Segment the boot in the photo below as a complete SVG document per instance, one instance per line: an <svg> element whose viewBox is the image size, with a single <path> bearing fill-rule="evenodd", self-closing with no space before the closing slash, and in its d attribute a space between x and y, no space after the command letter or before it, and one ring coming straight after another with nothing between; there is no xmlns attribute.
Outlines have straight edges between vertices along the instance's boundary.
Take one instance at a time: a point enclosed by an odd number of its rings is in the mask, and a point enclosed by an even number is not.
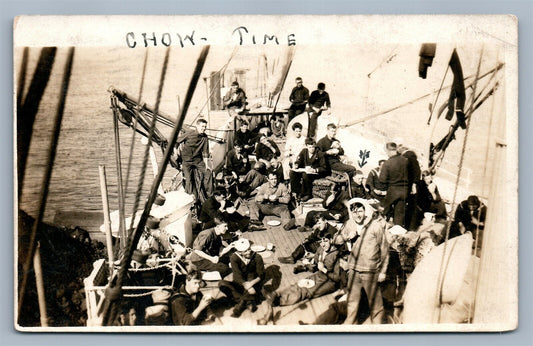
<svg viewBox="0 0 533 346"><path fill-rule="evenodd" d="M243 301L240 301L234 308L231 317L237 318L241 316L242 312L246 309L246 303Z"/></svg>

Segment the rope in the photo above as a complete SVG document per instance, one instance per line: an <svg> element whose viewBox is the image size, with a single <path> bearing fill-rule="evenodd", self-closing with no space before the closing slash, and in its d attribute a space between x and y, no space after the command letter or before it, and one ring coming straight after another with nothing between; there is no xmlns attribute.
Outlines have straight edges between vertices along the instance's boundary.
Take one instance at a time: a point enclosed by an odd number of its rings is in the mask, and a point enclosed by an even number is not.
<svg viewBox="0 0 533 346"><path fill-rule="evenodd" d="M128 186L131 169L133 154L135 144L135 140L137 129L138 118L134 116L133 133L131 141L129 157L127 167L125 187L125 195L127 195ZM144 86L145 76L147 64L149 50L146 50L141 78L141 84L140 84L138 100L141 100Z"/></svg>
<svg viewBox="0 0 533 346"><path fill-rule="evenodd" d="M440 309L442 302L442 291L444 284L444 280L443 271L445 270L444 266L444 262L446 255L446 251L448 242L451 222L446 228L446 232L444 244L443 249L443 253L440 266L438 280L437 282L439 285L437 292L437 306L439 306L437 323L440 323L442 309ZM454 191L452 202L452 211L455 208L458 186L459 185L466 148L470 126L471 115L466 120L466 124L465 135L461 152L460 159L458 166L458 171ZM476 76L479 76L481 64L483 53L483 49L482 49L479 60L477 69ZM475 95L477 87L477 82L479 78L476 78L473 83L473 95ZM473 107L475 101L473 96L472 102L468 110L471 111ZM452 258L450 254L448 261Z"/></svg>
<svg viewBox="0 0 533 346"><path fill-rule="evenodd" d="M153 120L151 124L149 133L148 138L148 143L145 148L143 160L136 194L132 212L133 217L132 217L129 229L133 229L135 218L134 216L137 210L142 192L147 164L148 162L149 152L152 142L152 137L155 130L155 126L158 115L159 107L167 69L169 60L170 48L167 48L161 72L159 87L157 93L156 103L155 106Z"/></svg>
<svg viewBox="0 0 533 346"><path fill-rule="evenodd" d="M421 100L435 93L436 92L431 92L414 99L405 103L386 110L381 112L376 113L354 121L343 125L339 125L340 128L344 128L352 126L369 120L396 110L412 104ZM501 69L504 65L503 63L499 63L497 66L485 73L476 78L481 79L493 72ZM465 77L464 80L470 79L476 75L470 75L472 76ZM442 89L452 88L450 85ZM465 87L473 86L471 84Z"/></svg>

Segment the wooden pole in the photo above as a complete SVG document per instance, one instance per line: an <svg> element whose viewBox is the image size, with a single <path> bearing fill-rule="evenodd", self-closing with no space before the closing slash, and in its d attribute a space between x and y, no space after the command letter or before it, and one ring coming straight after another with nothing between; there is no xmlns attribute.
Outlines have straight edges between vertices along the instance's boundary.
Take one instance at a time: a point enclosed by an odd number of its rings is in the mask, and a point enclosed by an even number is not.
<svg viewBox="0 0 533 346"><path fill-rule="evenodd" d="M100 184L103 208L104 220L104 225L106 237L106 243L108 256L109 268L109 274L111 278L113 271L114 257L113 253L112 236L110 216L109 206L108 199L108 192L107 187L106 176L105 165L99 165Z"/></svg>
<svg viewBox="0 0 533 346"><path fill-rule="evenodd" d="M115 149L115 157L117 169L117 179L119 214L119 225L120 245L121 251L125 248L128 235L126 230L125 221L124 194L123 190L122 171L121 159L120 142L118 123L117 115L115 114L113 115L114 125Z"/></svg>
<svg viewBox="0 0 533 346"><path fill-rule="evenodd" d="M33 265L35 274L38 299L40 315L41 327L48 327L48 321L46 309L45 293L43 279L41 262L40 249L40 245L38 242L33 259Z"/></svg>

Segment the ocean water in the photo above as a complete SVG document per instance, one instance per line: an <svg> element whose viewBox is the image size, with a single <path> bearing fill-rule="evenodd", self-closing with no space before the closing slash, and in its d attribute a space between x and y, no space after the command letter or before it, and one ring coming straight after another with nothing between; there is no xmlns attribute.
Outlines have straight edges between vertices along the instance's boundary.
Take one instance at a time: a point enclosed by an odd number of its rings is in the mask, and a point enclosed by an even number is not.
<svg viewBox="0 0 533 346"><path fill-rule="evenodd" d="M444 89L437 100L436 93L441 85L450 85L454 76L445 72L449 55L437 56L426 80L418 78L418 46L375 46L348 47L298 47L278 107L286 107L294 78L300 75L309 89L314 90L317 82L324 81L331 97L333 114L344 124L405 104L398 109L373 118L352 128L355 135L371 133L384 141L398 138L418 152L422 162L426 161L429 142L441 138L451 124L441 118L435 127L426 125L429 103L443 104L449 95L449 89ZM106 166L108 191L111 210L118 209L113 119L107 88L114 86L137 98L140 90L145 51L111 47L112 48L76 48L72 74L50 186L44 221L52 222L57 212L99 212L102 208L98 166ZM503 79L497 93L486 101L473 116L465 152L461 185L469 193L487 196L490 180L493 139L496 135L494 128L501 130L505 119L505 85ZM49 147L67 49L59 47L51 76L36 118L24 180L24 186L20 201L20 207L35 217ZM223 81L224 87L245 65L247 94L251 100L269 87L264 81L265 75L273 76L283 63L283 48L268 49L252 47L241 49L230 61ZM185 50L174 48L171 53L159 110L176 117L200 49ZM225 47L213 47L194 95L186 121L190 121L200 113L207 117L206 101L207 93L206 77L212 72L217 71L230 59L233 52ZM151 49L148 54L143 91L141 99L149 105L154 105L161 75L161 68L165 51L161 49ZM457 132L457 140L451 144L439 175L444 181L454 182L457 173L465 131ZM126 198L126 211L130 214L142 165L144 147L136 140ZM480 55L478 47L463 47L459 52L463 65L464 76L475 75ZM129 155L132 131L119 123L124 178ZM496 65L500 55L498 47L483 50L481 73ZM34 72L40 49L31 48L25 84L26 92ZM141 206L145 199L153 178L151 169L146 173ZM22 49L14 51L16 75L20 70ZM215 128L226 119L212 115L210 127ZM165 185L176 171L169 166L164 182ZM427 93L431 95L409 104L413 100ZM161 151L156 147L157 158L161 158ZM478 93L484 86L480 83Z"/></svg>

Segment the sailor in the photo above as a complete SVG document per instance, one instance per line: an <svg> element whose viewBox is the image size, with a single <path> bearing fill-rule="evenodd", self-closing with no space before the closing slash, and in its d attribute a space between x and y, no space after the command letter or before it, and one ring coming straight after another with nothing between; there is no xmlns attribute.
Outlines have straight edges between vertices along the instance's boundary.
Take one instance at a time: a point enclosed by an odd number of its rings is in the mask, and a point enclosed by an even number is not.
<svg viewBox="0 0 533 346"><path fill-rule="evenodd" d="M337 229L328 223L324 215L315 215L314 221L314 225L312 228L312 233L299 245L295 249L290 256L284 257L278 257L279 263L292 264L296 263L299 259L303 258L306 252L315 253L320 246L320 239L327 237L331 238L337 233Z"/></svg>
<svg viewBox="0 0 533 346"><path fill-rule="evenodd" d="M409 192L408 164L408 159L398 154L396 143L390 142L386 144L387 155L390 157L383 165L379 177L380 182L387 186L387 193L383 202L384 214L388 218L392 213L394 225L404 226L406 222L405 211L406 200Z"/></svg>
<svg viewBox="0 0 533 346"><path fill-rule="evenodd" d="M234 141L234 145L239 142L242 146L243 152L247 154L252 154L255 148L255 137L253 133L249 129L249 124L246 120L242 120L239 129L235 132Z"/></svg>
<svg viewBox="0 0 533 346"><path fill-rule="evenodd" d="M244 90L239 87L239 82L235 81L231 83L231 87L223 98L223 102L224 106L228 111L229 115L234 118L238 118L238 110L244 108L246 101L246 96Z"/></svg>
<svg viewBox="0 0 533 346"><path fill-rule="evenodd" d="M455 213L454 220L451 225L449 239L463 234L466 232L471 232L475 240L477 236L482 236L482 232L484 228L486 216L487 208L479 199L476 195L471 195L457 206ZM481 237L478 238L478 244L481 244Z"/></svg>
<svg viewBox="0 0 533 346"><path fill-rule="evenodd" d="M296 122L292 125L293 135L288 138L285 144L283 156L284 158L282 163L284 170L284 176L289 177L291 168L302 149L306 148L305 141L306 137L302 136L303 127L301 123Z"/></svg>
<svg viewBox="0 0 533 346"><path fill-rule="evenodd" d="M370 310L370 318L373 324L381 324L384 315L382 294L377 282L383 282L386 278L389 254L389 246L386 238L385 229L386 224L384 219L380 215L365 199L353 199L353 215L357 228L358 237L353 246L348 259L347 270L348 268L348 279L347 316L343 324L354 324L358 313L363 291L365 292Z"/></svg>
<svg viewBox="0 0 533 346"><path fill-rule="evenodd" d="M286 135L286 125L283 119L283 115L281 114L275 114L272 119L271 122L271 130L273 135L278 138L285 137Z"/></svg>
<svg viewBox="0 0 533 346"><path fill-rule="evenodd" d="M263 135L260 138L256 148L256 155L257 161L264 163L267 168L270 168L270 161L273 157L277 157L281 155L281 153L277 144Z"/></svg>
<svg viewBox="0 0 533 346"><path fill-rule="evenodd" d="M405 146L406 145L401 144L398 147L398 153L404 157L408 159L408 179L409 193L406 202L406 219L405 228L411 231L415 231L418 226L418 222L419 218L417 214L416 201L416 196L417 192L416 188L420 181L421 177L421 171L419 163L417 157L416 153Z"/></svg>
<svg viewBox="0 0 533 346"><path fill-rule="evenodd" d="M212 195L213 189L213 183L211 173L207 171L207 161L210 155L208 140L206 133L207 123L206 119L199 119L194 130L188 132L182 137L178 139L177 143L180 147L182 162L182 170L185 183L185 191L189 194L194 194L197 203L203 202L207 197Z"/></svg>
<svg viewBox="0 0 533 346"><path fill-rule="evenodd" d="M228 231L228 227L226 223L220 223L213 228L207 229L199 233L193 244L193 250L190 257L191 262L198 270L207 271L218 271L223 278L232 272L228 265L229 261L229 252L234 249L232 244L225 246L221 237Z"/></svg>
<svg viewBox="0 0 533 346"><path fill-rule="evenodd" d="M296 86L293 88L289 97L289 101L292 103L288 111L288 119L287 123L291 121L294 117L304 112L305 111L307 102L309 98L309 90L303 85L303 81L301 77L297 77L295 80Z"/></svg>
<svg viewBox="0 0 533 346"><path fill-rule="evenodd" d="M227 153L225 166L227 175L232 175L235 179L239 179L239 177L244 176L250 171L250 164L248 154L243 150L243 146L241 142L237 141L234 144L234 148Z"/></svg>
<svg viewBox="0 0 533 346"><path fill-rule="evenodd" d="M305 142L306 146L299 154L293 166L293 170L290 171L290 177L291 191L294 194L304 202L312 198L312 185L313 181L326 175L327 171L326 163L323 153L316 148L316 144L314 138L306 138ZM305 169L305 171L298 171L298 169Z"/></svg>
<svg viewBox="0 0 533 346"><path fill-rule="evenodd" d="M288 203L290 202L290 195L288 189L284 184L279 182L276 173L268 173L268 182L259 187L254 200L249 202L249 208L250 224L257 226L262 226L262 222L260 220L260 214L265 215L274 215L280 217L283 229L287 231L291 230L295 225L295 220L288 207Z"/></svg>
<svg viewBox="0 0 533 346"><path fill-rule="evenodd" d="M340 184L333 184L327 193L321 204L325 210L313 210L308 212L305 219L304 226L300 228L300 231L306 231L308 227L312 227L314 224L314 219L316 215L323 215L326 219L342 223L347 222L349 215L348 209L344 203L350 199L349 192L341 190Z"/></svg>
<svg viewBox="0 0 533 346"><path fill-rule="evenodd" d="M357 170L353 178L353 182L350 186L351 192L351 196L354 198L358 197L359 198L369 199L370 195L363 184L364 178L363 172L359 170Z"/></svg>
<svg viewBox="0 0 533 346"><path fill-rule="evenodd" d="M308 102L309 103L308 112L309 120L307 137L316 137L317 118L321 115L323 110L328 110L328 116L331 112L331 104L330 100L329 95L325 90L325 84L321 82L317 84L317 90L313 91L309 97Z"/></svg>
<svg viewBox="0 0 533 346"><path fill-rule="evenodd" d="M428 170L424 170L421 175L423 177L417 185L417 205L422 211L426 212L430 212L435 214L435 221L440 222L446 220L447 216L446 206L440 195L437 185L435 183L431 174Z"/></svg>
<svg viewBox="0 0 533 346"><path fill-rule="evenodd" d="M266 174L266 168L263 162L255 162L253 167L246 175L243 180L239 185L239 195L244 198L250 197L256 193L256 189L268 181Z"/></svg>
<svg viewBox="0 0 533 346"><path fill-rule="evenodd" d="M251 307L251 311L255 312L262 297L261 293L265 274L265 269L263 260L261 256L250 249L250 243L248 239L241 238L235 242L235 248L236 252L231 255L230 262L233 273L233 277L232 281L223 280L219 282L219 289L229 298L232 303L236 304L233 310L232 317L239 317L248 305Z"/></svg>
<svg viewBox="0 0 533 346"><path fill-rule="evenodd" d="M200 291L200 287L202 283L201 276L201 272L194 270L187 274L184 282L170 298L170 306L173 325L198 325L206 318L205 310L211 303L214 299L209 295L203 295Z"/></svg>
<svg viewBox="0 0 533 346"><path fill-rule="evenodd" d="M344 150L340 144L340 142L335 138L337 130L337 126L333 123L327 125L327 135L318 141L317 146L325 155L327 163L330 169L348 173L349 176L352 177L357 169L354 166L342 163L340 156L344 154Z"/></svg>
<svg viewBox="0 0 533 346"><path fill-rule="evenodd" d="M379 179L380 172L383 164L386 160L383 159L378 161L378 166L370 171L367 177L366 182L366 186L369 191L371 197L379 201L379 202L383 202L386 194L387 186L380 182Z"/></svg>

